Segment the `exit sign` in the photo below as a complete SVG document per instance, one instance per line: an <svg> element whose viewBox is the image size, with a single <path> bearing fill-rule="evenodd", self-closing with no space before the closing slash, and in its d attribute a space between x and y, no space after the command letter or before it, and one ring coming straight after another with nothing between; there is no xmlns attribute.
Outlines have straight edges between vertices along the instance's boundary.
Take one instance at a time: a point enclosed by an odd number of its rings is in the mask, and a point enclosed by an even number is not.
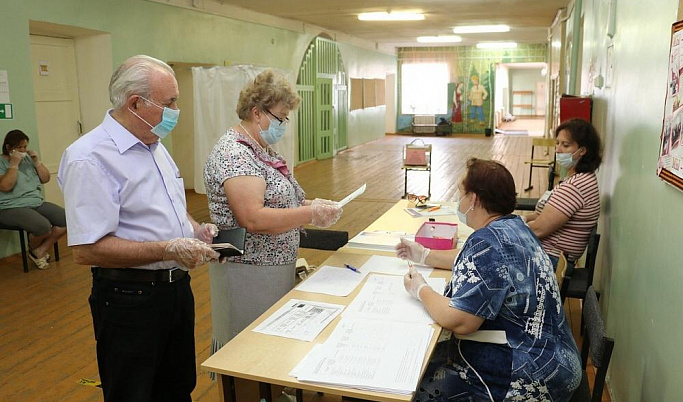
<svg viewBox="0 0 683 402"><path fill-rule="evenodd" d="M4 119L8 120L9 119L13 119L12 106L12 104L0 104L0 120Z"/></svg>

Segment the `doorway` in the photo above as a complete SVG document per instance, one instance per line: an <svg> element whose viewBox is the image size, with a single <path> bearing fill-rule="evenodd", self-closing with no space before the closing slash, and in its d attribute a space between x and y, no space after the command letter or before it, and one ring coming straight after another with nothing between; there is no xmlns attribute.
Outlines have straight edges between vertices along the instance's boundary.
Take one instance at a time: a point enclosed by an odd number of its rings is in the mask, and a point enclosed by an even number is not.
<svg viewBox="0 0 683 402"><path fill-rule="evenodd" d="M29 145L39 153L41 159L50 172L51 176L55 176L64 150L81 135L91 130L99 125L110 106L108 87L112 71L111 43L109 34L104 32L37 21L29 21L30 65L33 80L38 142ZM45 200L63 206L63 196L54 177L45 186Z"/></svg>
<svg viewBox="0 0 683 402"><path fill-rule="evenodd" d="M496 79L498 83L496 90L495 130L497 134L535 136L542 137L546 131L545 126L545 120L547 104L547 63L502 63L496 66Z"/></svg>

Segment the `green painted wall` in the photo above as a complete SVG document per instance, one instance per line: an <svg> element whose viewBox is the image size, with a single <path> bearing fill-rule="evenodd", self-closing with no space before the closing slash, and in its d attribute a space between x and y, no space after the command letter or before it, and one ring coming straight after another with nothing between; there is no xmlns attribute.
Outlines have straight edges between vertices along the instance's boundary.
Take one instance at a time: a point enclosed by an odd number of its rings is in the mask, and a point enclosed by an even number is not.
<svg viewBox="0 0 683 402"><path fill-rule="evenodd" d="M671 24L677 20L678 0L661 0L656 4L639 0L618 0L616 10L616 32L612 40L606 35L609 0L583 0L584 30L581 72L581 92L594 96L593 120L605 140L605 158L600 174L603 211L599 229L603 234L598 261L597 286L602 292L601 302L607 321L607 334L615 339L615 347L609 373L610 383L615 401L680 401L683 396L683 350L680 343L683 332L683 304L681 295L683 250L681 246L683 215L683 193L664 183L655 175L667 86L668 58ZM606 73L607 48L612 43L614 72L610 87L595 88L591 77Z"/></svg>
<svg viewBox="0 0 683 402"><path fill-rule="evenodd" d="M235 20L219 16L143 0L0 0L0 35L3 39L3 48L0 54L0 70L8 70L11 100L14 106L15 119L10 121L0 120L0 133L3 137L10 129L19 128L29 134L31 146L38 148L33 91L29 50L29 20L73 26L111 33L113 65L117 65L127 58L136 54L148 54L166 61L223 65L225 60L232 64L246 63L271 66L297 72L305 50L318 32L303 33ZM362 74L373 72L373 78L384 78L383 74L395 71L396 57L345 43L340 47L348 71ZM378 108L373 112L357 113L349 127L350 146L375 139L384 134L384 113ZM15 233L0 232L0 258L19 251ZM171 142L164 141L170 148Z"/></svg>

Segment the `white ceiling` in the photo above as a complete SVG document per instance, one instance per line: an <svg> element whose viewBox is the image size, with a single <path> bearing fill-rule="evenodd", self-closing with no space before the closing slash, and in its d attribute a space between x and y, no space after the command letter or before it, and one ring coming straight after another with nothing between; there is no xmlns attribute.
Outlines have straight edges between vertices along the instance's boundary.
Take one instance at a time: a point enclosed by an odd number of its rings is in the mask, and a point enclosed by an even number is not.
<svg viewBox="0 0 683 402"><path fill-rule="evenodd" d="M571 0L407 0L385 0L379 1L363 0L206 0L242 8L255 12L301 22L350 35L386 46L426 46L415 41L418 36L452 35L452 28L459 25L490 24L505 24L511 27L510 32L504 33L476 34L461 34L463 41L459 44L446 44L446 46L459 45L473 45L480 41L516 41L520 43L546 43L549 28L561 8L567 7ZM356 16L362 12L374 12L390 10L395 11L422 11L427 15L424 21L381 22L359 21ZM439 44L428 44L428 46L439 46Z"/></svg>

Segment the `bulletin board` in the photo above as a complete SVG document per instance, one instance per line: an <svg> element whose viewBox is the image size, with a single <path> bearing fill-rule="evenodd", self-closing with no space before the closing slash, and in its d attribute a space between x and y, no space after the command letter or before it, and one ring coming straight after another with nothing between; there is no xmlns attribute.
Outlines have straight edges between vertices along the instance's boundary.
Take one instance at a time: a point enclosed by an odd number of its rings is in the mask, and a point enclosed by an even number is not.
<svg viewBox="0 0 683 402"><path fill-rule="evenodd" d="M376 101L377 106L385 105L386 104L385 97L385 79L375 79L374 81L375 85Z"/></svg>
<svg viewBox="0 0 683 402"><path fill-rule="evenodd" d="M663 180L683 191L683 146L681 138L683 130L683 86L683 20L673 24L672 28L666 97L663 124L660 141L657 175Z"/></svg>
<svg viewBox="0 0 683 402"><path fill-rule="evenodd" d="M373 107L377 106L376 100L375 83L375 79L363 79L363 107L366 108Z"/></svg>
<svg viewBox="0 0 683 402"><path fill-rule="evenodd" d="M355 110L363 108L363 80L356 78L351 78L351 95L350 110Z"/></svg>

